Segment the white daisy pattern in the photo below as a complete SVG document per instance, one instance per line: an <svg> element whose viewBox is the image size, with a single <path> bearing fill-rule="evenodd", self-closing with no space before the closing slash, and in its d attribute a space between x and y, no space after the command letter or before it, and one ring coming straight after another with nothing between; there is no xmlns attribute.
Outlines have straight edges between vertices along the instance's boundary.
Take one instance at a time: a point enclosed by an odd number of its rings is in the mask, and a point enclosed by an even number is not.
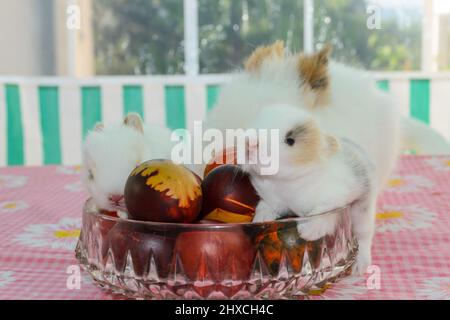
<svg viewBox="0 0 450 320"><path fill-rule="evenodd" d="M64 189L74 193L83 191L84 189L81 181L78 181L74 183L66 184L64 187Z"/></svg>
<svg viewBox="0 0 450 320"><path fill-rule="evenodd" d="M435 170L439 171L450 172L450 158L442 157L433 157L425 160L427 164L434 168Z"/></svg>
<svg viewBox="0 0 450 320"><path fill-rule="evenodd" d="M376 213L376 228L377 232L397 232L407 230L414 230L432 227L433 222L436 218L437 214L426 209L418 205L400 206L386 205Z"/></svg>
<svg viewBox="0 0 450 320"><path fill-rule="evenodd" d="M57 168L57 173L67 175L79 175L81 172L81 165L76 165L72 166L62 166Z"/></svg>
<svg viewBox="0 0 450 320"><path fill-rule="evenodd" d="M418 175L404 175L402 176L394 176L389 180L387 188L385 190L389 192L404 193L418 192L421 191L433 188L435 184L430 180L422 176Z"/></svg>
<svg viewBox="0 0 450 320"><path fill-rule="evenodd" d="M16 280L14 277L14 273L11 271L0 271L0 289L7 286L8 285Z"/></svg>
<svg viewBox="0 0 450 320"><path fill-rule="evenodd" d="M7 175L0 175L0 190L4 188L7 189L11 189L20 188L26 185L28 180L27 176Z"/></svg>
<svg viewBox="0 0 450 320"><path fill-rule="evenodd" d="M450 300L450 277L433 277L422 282L416 292L418 298L422 299L433 300Z"/></svg>
<svg viewBox="0 0 450 320"><path fill-rule="evenodd" d="M316 290L310 290L308 298L314 300L353 300L357 298L357 296L366 294L368 290L366 284L366 279L363 277L349 277L340 280L336 283L330 283L325 285L322 289Z"/></svg>
<svg viewBox="0 0 450 320"><path fill-rule="evenodd" d="M59 249L74 250L80 233L81 223L81 218L62 218L57 224L35 224L25 227L24 232L16 237L13 241L29 247L41 247L55 249Z"/></svg>
<svg viewBox="0 0 450 320"><path fill-rule="evenodd" d="M23 201L2 201L4 202L0 202L0 213L10 213L20 211L25 209L29 207L27 203Z"/></svg>

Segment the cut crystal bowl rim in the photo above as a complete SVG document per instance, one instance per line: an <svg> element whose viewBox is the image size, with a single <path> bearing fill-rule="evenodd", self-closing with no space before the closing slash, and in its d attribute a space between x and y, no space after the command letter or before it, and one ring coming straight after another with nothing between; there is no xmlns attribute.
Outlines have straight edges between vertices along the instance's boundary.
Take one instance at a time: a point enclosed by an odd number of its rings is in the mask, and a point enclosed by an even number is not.
<svg viewBox="0 0 450 320"><path fill-rule="evenodd" d="M102 214L95 206L92 198L88 198L83 205L83 211L93 215L100 219L107 220L114 222L126 222L132 224L144 226L163 227L165 226L173 228L179 227L180 228L188 228L193 229L198 228L198 230L213 229L215 230L220 229L226 229L241 226L260 226L258 227L264 226L268 227L273 226L279 226L281 224L296 222L304 223L309 221L327 216L343 214L346 210L350 208L352 204L349 204L331 209L320 213L309 216L284 218L271 221L257 222L226 223L224 223L211 221L211 223L205 224L199 224L194 222L190 223L159 222L134 220L132 219L125 219ZM121 207L117 207L114 209L127 212L126 208Z"/></svg>

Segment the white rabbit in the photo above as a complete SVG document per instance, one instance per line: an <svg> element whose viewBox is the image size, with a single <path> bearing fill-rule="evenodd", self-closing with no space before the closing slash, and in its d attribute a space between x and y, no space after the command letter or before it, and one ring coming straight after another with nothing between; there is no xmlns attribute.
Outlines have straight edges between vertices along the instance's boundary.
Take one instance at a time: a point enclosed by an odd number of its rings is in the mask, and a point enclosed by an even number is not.
<svg viewBox="0 0 450 320"><path fill-rule="evenodd" d="M144 125L140 116L135 113L130 113L125 118L123 123L106 126L99 124L87 136L83 144L82 153L83 162L82 169L82 182L98 208L109 210L124 206L124 186L131 171L142 162L152 159L170 159L172 146L171 137L171 131L165 127L150 126Z"/></svg>
<svg viewBox="0 0 450 320"><path fill-rule="evenodd" d="M279 143L279 170L271 175L261 175L261 163L243 164L242 168L250 174L252 183L262 199L257 206L254 222L274 220L289 212L299 216L309 216L329 211L352 203L350 214L354 232L359 244L359 250L354 270L358 275L364 273L371 262L371 247L374 230L376 197L377 191L374 165L363 149L347 139L338 139L322 131L313 116L297 107L281 106L264 107L252 123L254 129L279 129L279 140L263 142L263 138L249 145L249 159L256 160L261 149L268 150L272 155L276 154L273 143ZM298 224L298 228L302 237L307 240L315 240L327 234L332 234L336 226L336 215L325 215L316 218L307 223Z"/></svg>
<svg viewBox="0 0 450 320"><path fill-rule="evenodd" d="M383 188L395 166L398 154L405 150L413 148L421 152L430 153L450 154L450 145L432 129L411 119L402 118L391 96L378 89L373 78L367 73L329 60L330 48L326 47L313 55L291 54L285 49L281 41L270 46L258 48L246 61L245 70L234 75L229 83L223 87L216 105L206 120L205 127L221 129L251 128L250 124L261 108L276 104L285 104L309 111L326 131L337 136L348 138L364 148L375 164L378 188Z"/></svg>

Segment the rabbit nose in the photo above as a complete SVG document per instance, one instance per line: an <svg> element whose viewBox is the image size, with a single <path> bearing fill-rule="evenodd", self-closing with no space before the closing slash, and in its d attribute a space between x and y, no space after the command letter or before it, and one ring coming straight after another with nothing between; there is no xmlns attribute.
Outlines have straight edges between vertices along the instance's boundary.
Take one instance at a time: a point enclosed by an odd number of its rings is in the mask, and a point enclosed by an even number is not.
<svg viewBox="0 0 450 320"><path fill-rule="evenodd" d="M111 195L109 196L109 200L116 203L120 202L124 197L125 196L121 195L115 194L116 195Z"/></svg>

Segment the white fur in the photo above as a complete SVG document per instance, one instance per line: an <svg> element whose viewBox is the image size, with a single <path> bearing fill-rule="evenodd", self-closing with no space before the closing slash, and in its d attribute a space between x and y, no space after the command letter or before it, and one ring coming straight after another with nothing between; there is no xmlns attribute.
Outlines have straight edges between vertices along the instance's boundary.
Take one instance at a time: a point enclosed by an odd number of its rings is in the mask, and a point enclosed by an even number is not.
<svg viewBox="0 0 450 320"><path fill-rule="evenodd" d="M359 252L353 272L360 274L364 273L371 261L371 244L374 231L376 190L376 181L373 173L374 168L366 153L359 147L348 141L342 141L342 149L331 155L324 152L328 149L324 133L321 142L321 147L324 151L323 156L308 165L299 165L295 157L299 151L308 152L286 144L284 138L288 131L312 119L311 115L297 108L282 106L264 107L254 121L251 127L269 129L280 129L279 147L280 169L275 175L259 175L259 165L243 165L243 169L250 173L251 181L261 198L253 221L257 222L273 220L288 212L301 216L311 216L353 203L350 213L354 232L359 244ZM333 234L337 223L337 215L326 215L312 219L309 223L299 223L298 228L302 237L307 240L316 240L327 234Z"/></svg>
<svg viewBox="0 0 450 320"><path fill-rule="evenodd" d="M312 111L314 117L327 132L337 136L348 138L364 148L376 165L376 175L381 187L387 180L394 167L399 152L400 132L400 115L390 97L376 88L374 80L366 73L337 63L331 62L329 66L331 95L329 104ZM245 72L235 75L234 79L222 90L217 104L206 120L206 127L222 129L231 128L248 128L251 122L262 107L277 104L294 106L302 109L306 109L304 98L301 91L301 80L297 70L298 56L289 56L284 59L270 59L264 62L258 73L249 73Z"/></svg>
<svg viewBox="0 0 450 320"><path fill-rule="evenodd" d="M172 146L170 139L170 130L166 128L153 126L143 126L144 130L144 134L132 127L121 123L108 126L100 130L95 130L89 133L83 145L83 153L82 180L85 187L89 194L93 199L96 205L100 208L114 210L114 204L109 200L109 196L114 195L123 195L126 181L130 173L138 164L151 159L169 159ZM93 179L89 179L90 171L93 173Z"/></svg>

